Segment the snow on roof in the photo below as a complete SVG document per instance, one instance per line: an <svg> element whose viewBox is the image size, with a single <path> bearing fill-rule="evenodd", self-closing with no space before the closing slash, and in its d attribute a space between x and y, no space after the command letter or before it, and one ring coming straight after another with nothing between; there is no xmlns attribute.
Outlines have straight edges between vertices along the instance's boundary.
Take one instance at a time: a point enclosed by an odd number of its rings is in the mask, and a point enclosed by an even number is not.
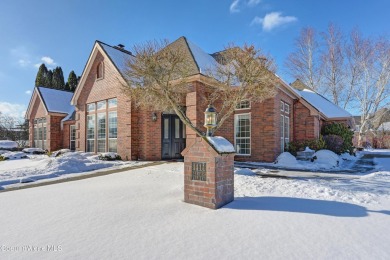
<svg viewBox="0 0 390 260"><path fill-rule="evenodd" d="M202 73L203 73L207 71L207 70L211 70L217 66L217 61L209 54L205 52L199 47L187 39L187 41L189 48L193 55L194 59L198 66L201 74Z"/></svg>
<svg viewBox="0 0 390 260"><path fill-rule="evenodd" d="M117 48L111 46L107 44L100 42L98 42L103 49L109 57L119 71L119 72L123 72L126 68L126 64L127 62L132 56L129 52L125 50L121 50Z"/></svg>
<svg viewBox="0 0 390 260"><path fill-rule="evenodd" d="M318 110L328 118L338 118L353 117L350 113L336 105L321 95L313 91L308 89L303 89L305 90L297 90L295 91L299 92L303 99L305 100Z"/></svg>
<svg viewBox="0 0 390 260"><path fill-rule="evenodd" d="M206 138L213 146L219 153L234 153L236 152L233 145L226 139L222 137L218 136L212 137L207 136Z"/></svg>
<svg viewBox="0 0 390 260"><path fill-rule="evenodd" d="M71 99L72 99L73 93L71 92L60 90L43 87L37 87L38 90L48 111L49 112L68 113L72 108L73 107L70 103Z"/></svg>
<svg viewBox="0 0 390 260"><path fill-rule="evenodd" d="M390 131L390 122L385 122L383 123L378 127L378 131Z"/></svg>

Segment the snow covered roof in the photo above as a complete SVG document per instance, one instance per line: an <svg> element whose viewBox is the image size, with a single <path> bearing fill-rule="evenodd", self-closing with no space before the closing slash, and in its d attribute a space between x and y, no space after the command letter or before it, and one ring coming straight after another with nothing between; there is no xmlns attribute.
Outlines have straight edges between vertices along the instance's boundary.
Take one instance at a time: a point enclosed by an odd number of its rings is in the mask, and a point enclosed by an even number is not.
<svg viewBox="0 0 390 260"><path fill-rule="evenodd" d="M102 42L98 41L96 42L99 44L110 59L120 73L121 73L125 70L126 66L126 64L131 57L133 57L131 53L131 52L128 51L124 49L120 49L119 47L114 47Z"/></svg>
<svg viewBox="0 0 390 260"><path fill-rule="evenodd" d="M297 91L305 101L306 101L324 115L328 118L340 118L353 117L350 113L336 105L321 95L311 90L307 89L302 89L304 90L297 90Z"/></svg>
<svg viewBox="0 0 390 260"><path fill-rule="evenodd" d="M37 87L37 89L39 93L48 112L52 112L68 114L69 112L73 107L70 103L71 100L73 95L73 92L71 92L60 90L43 87Z"/></svg>
<svg viewBox="0 0 390 260"><path fill-rule="evenodd" d="M209 54L203 51L201 48L185 38L183 39L185 39L196 63L199 69L199 73L203 73L208 70L210 70L217 66L217 62L212 55Z"/></svg>

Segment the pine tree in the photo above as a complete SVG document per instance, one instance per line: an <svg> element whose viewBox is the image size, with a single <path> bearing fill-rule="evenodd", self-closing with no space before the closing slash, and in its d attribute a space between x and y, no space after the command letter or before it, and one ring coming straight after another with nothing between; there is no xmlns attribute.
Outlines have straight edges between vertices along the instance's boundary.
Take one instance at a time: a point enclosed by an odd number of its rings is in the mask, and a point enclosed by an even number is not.
<svg viewBox="0 0 390 260"><path fill-rule="evenodd" d="M53 89L64 90L65 84L64 79L63 72L61 67L56 67L53 72L52 87Z"/></svg>
<svg viewBox="0 0 390 260"><path fill-rule="evenodd" d="M67 83L68 85L69 90L73 92L74 92L77 86L78 82L77 76L76 75L74 71L72 70L69 75Z"/></svg>
<svg viewBox="0 0 390 260"><path fill-rule="evenodd" d="M38 87L43 86L47 86L46 83L46 79L48 72L48 71L44 63L42 63L39 68L35 81L35 86Z"/></svg>
<svg viewBox="0 0 390 260"><path fill-rule="evenodd" d="M51 88L52 88L53 83L52 85L53 74L52 70L49 70L47 74L47 76L45 82L46 82L45 85L46 87Z"/></svg>

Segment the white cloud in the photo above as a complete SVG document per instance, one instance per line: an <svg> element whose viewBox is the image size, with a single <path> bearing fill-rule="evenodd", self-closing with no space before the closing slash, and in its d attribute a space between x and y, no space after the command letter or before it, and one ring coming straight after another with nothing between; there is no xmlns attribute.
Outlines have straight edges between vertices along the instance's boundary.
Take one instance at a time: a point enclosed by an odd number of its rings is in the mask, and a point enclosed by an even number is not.
<svg viewBox="0 0 390 260"><path fill-rule="evenodd" d="M247 4L248 6L252 7L257 5L262 1L260 0L249 0Z"/></svg>
<svg viewBox="0 0 390 260"><path fill-rule="evenodd" d="M231 13L235 13L240 12L240 9L238 7L240 0L234 0L230 6L230 11Z"/></svg>
<svg viewBox="0 0 390 260"><path fill-rule="evenodd" d="M20 59L19 58L18 63L21 67L26 67L30 65L31 63L31 61L24 59Z"/></svg>
<svg viewBox="0 0 390 260"><path fill-rule="evenodd" d="M31 90L27 90L26 92L25 90L25 94L30 95L31 95L32 91Z"/></svg>
<svg viewBox="0 0 390 260"><path fill-rule="evenodd" d="M52 58L47 56L45 56L41 58L42 61L48 65L56 65L56 64Z"/></svg>
<svg viewBox="0 0 390 260"><path fill-rule="evenodd" d="M41 65L41 63L36 63L38 64L34 64L35 69L36 68L39 68Z"/></svg>
<svg viewBox="0 0 390 260"><path fill-rule="evenodd" d="M261 25L263 30L266 31L270 31L277 27L278 27L282 25L297 21L298 20L296 17L292 16L282 16L282 12L272 12L265 15L264 18L257 17L257 16L252 20L251 25L255 25L257 24Z"/></svg>
<svg viewBox="0 0 390 260"><path fill-rule="evenodd" d="M11 116L21 119L25 116L26 110L26 109L25 105L19 104L14 104L6 102L0 102L0 109L1 113Z"/></svg>

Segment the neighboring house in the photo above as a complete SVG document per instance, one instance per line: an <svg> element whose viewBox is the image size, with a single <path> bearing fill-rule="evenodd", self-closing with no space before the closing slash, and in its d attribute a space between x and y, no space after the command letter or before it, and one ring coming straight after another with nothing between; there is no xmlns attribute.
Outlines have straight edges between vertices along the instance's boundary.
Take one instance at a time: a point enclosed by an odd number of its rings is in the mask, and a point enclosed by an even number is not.
<svg viewBox="0 0 390 260"><path fill-rule="evenodd" d="M390 148L390 112L388 108L383 108L379 110L374 114L370 115L365 130L362 135L362 147L383 148ZM358 147L358 136L360 128L361 123L361 116L354 116L356 126L355 130L354 141L354 145Z"/></svg>
<svg viewBox="0 0 390 260"><path fill-rule="evenodd" d="M181 153L189 139L194 138L196 134L191 130L186 128L177 116L170 111L155 111L135 107L123 90L127 85L124 75L126 61L131 58L132 54L121 46L111 46L96 40L81 77L79 84L70 102L74 107L74 112L68 112L68 118L63 119L63 132L74 127L74 144L76 150L99 153L104 152L118 152L123 159L134 160L151 160L178 159L182 157ZM239 104L235 112L215 134L228 139L237 149L236 160L257 161L273 161L285 148L286 143L292 140L300 140L318 138L320 133L320 126L327 122L338 121L352 126L351 115L316 93L307 89L290 86L278 78L277 92L276 96L261 103L251 103L244 100ZM210 65L217 62L216 58L220 53L208 54L183 36L172 43L171 47L183 47L191 65L191 75L187 79L190 87L183 104L186 108L187 115L192 121L195 126L202 127L204 123L204 111L207 105L202 98L205 89L210 82L209 78L203 74Z"/></svg>
<svg viewBox="0 0 390 260"><path fill-rule="evenodd" d="M52 151L56 150L69 146L63 143L63 138L64 132L62 128L62 120L75 108L69 103L74 93L70 92L43 87L35 87L27 110L25 118L29 121L29 140L30 146L45 149Z"/></svg>

